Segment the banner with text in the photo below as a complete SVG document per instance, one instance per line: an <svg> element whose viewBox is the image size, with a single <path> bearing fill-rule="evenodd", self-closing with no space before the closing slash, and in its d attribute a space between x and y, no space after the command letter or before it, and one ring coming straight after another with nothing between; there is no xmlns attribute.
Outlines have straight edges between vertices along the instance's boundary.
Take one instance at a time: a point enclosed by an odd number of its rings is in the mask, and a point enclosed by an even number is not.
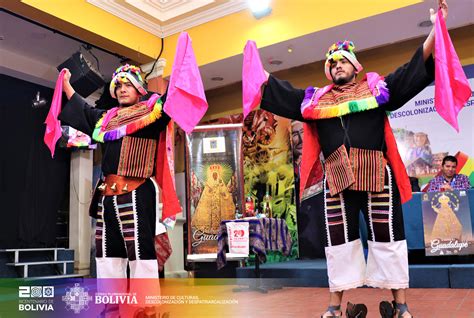
<svg viewBox="0 0 474 318"><path fill-rule="evenodd" d="M401 108L390 113L389 119L396 138L400 153L408 172L409 176L417 177L422 188L440 171L442 159L448 154L457 156L460 163L457 172L470 176L471 185L474 185L474 97L471 97L458 116L460 132L458 133L436 113L434 101L435 87L431 84ZM469 81L472 90L474 86L474 64L463 67Z"/></svg>

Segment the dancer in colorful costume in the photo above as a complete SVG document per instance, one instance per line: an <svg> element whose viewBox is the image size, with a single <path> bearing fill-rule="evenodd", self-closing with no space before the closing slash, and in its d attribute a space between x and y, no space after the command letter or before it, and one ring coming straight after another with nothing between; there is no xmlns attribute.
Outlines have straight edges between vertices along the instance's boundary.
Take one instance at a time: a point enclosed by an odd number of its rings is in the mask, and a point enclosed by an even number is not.
<svg viewBox="0 0 474 318"><path fill-rule="evenodd" d="M364 285L392 290L394 299L393 304L385 301L380 304L380 310L383 317L411 317L406 302L406 290L409 286L408 259L401 205L412 197L409 179L397 149L396 143L386 113L400 108L433 81L435 68L432 54L434 47L434 32L432 31L421 47L417 49L411 60L384 78L376 73L368 73L357 83L356 76L363 69L354 52L354 44L349 41L337 42L330 47L326 55L325 76L333 83L321 88L309 87L305 90L294 88L290 83L278 79L263 70L254 42L248 43L244 53L243 80L243 93L244 116L260 103L260 108L284 117L304 122L304 138L302 154L300 192L303 198L308 197L321 171L320 152L324 158L324 200L325 208L326 252L330 293L330 302L327 310L321 317L342 317L341 303L344 290L360 287ZM362 210L368 229L368 258L365 262L362 243L359 236L359 214ZM362 304L354 305L349 303L346 310L347 317L365 317L368 309ZM447 2L443 0L438 2L443 16L447 16ZM435 21L437 15L431 10L431 21ZM261 96L260 89L262 82L265 86Z"/></svg>
<svg viewBox="0 0 474 318"><path fill-rule="evenodd" d="M140 97L147 94L138 66L128 65L120 66L114 74L110 87L110 95L117 99L119 106L106 112L89 106L74 90L69 82L71 75L68 69L62 70L58 79L52 105L46 121L47 126L44 139L53 156L56 142L59 138L60 120L92 137L97 142L103 143L102 173L104 177L99 183L90 207L90 215L97 219L96 244L97 278L120 278L113 280L97 280L102 292L113 287L113 292L127 292L127 264L130 269L130 278L158 278L158 260L170 255L155 250L155 246L169 246L165 230L174 226L176 214L182 211L174 188L172 142L168 135L171 129L170 116L183 130L190 133L206 112L208 107L201 78L189 35L184 31L178 38L177 50L167 93L161 97L154 93L147 101L140 102ZM159 284L152 280L131 280L129 292L138 292L143 296L159 295ZM133 317L154 316L153 307L138 308ZM61 112L61 89L66 93L69 102ZM117 308L105 308L103 316L116 315ZM159 196L162 203L161 219L157 216ZM142 296L138 304L147 304ZM132 315L120 309L122 316Z"/></svg>
<svg viewBox="0 0 474 318"><path fill-rule="evenodd" d="M128 64L117 68L114 74L109 88L111 96L117 99L119 106L106 111L92 107L73 89L69 81L71 76L69 70L64 70L63 89L69 101L62 110L58 118L63 122L89 135L95 141L103 144L102 171L103 176L97 186L90 207L90 215L97 219L96 236L96 262L98 278L125 278L122 280L115 280L118 292L126 292L127 264L130 269L130 278L158 278L159 266L154 242L155 236L164 236L165 231L174 226L175 214L181 211L169 170L165 143L167 126L171 118L162 110L166 97L153 94L149 100L140 102L140 98L147 93L138 67ZM160 189L167 190L161 194L164 201L162 219L157 215Z"/></svg>
<svg viewBox="0 0 474 318"><path fill-rule="evenodd" d="M96 244L97 278L126 278L117 280L115 293L127 291L127 264L130 269L130 278L158 278L158 259L168 256L155 250L155 246L169 246L164 238L166 229L174 226L175 217L181 210L174 186L172 154L172 141L167 136L172 128L170 121L172 119L184 130L189 133L203 117L208 107L201 78L189 35L184 31L178 38L176 53L167 93L161 97L154 93L147 101L140 101L141 97L147 94L138 66L126 65L117 68L110 85L110 95L118 100L119 106L107 111L96 109L87 104L74 90L70 83L71 74L68 69L63 69L58 78L50 110L46 119L46 129L44 139L53 157L56 143L61 134L60 120L92 137L97 142L103 143L102 178L98 185L90 207L90 215L97 219ZM61 97L63 89L69 101L61 112ZM161 198L162 207L161 220L158 216L158 197ZM130 281L130 290L144 290L142 285L133 287L134 282Z"/></svg>
<svg viewBox="0 0 474 318"><path fill-rule="evenodd" d="M69 81L71 75L68 70L64 75L63 88L69 100L59 115L61 121L91 136L94 141L103 143L102 172L104 178L98 184L99 196L95 196L97 201L91 203L90 214L97 219L96 244L97 278L126 278L127 263L129 262L131 277L150 278L158 278L158 267L154 245L154 236L166 232L166 227L172 227L174 215L180 210L175 191L170 191L174 194L173 212L160 222L156 222L158 185L154 176L160 172L156 170L156 157L164 154L157 153L160 138L165 132L170 119L163 111L164 96L160 98L156 95L146 102L140 102L140 97L147 94L138 66L128 65L117 68L110 85L110 95L118 100L119 106L106 111L89 106L80 95L75 92Z"/></svg>

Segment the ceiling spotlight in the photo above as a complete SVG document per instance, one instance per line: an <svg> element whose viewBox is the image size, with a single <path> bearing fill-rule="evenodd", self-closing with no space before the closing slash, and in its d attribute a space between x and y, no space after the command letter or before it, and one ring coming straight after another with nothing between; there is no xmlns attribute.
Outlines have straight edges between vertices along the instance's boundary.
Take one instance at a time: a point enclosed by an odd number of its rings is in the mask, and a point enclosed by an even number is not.
<svg viewBox="0 0 474 318"><path fill-rule="evenodd" d="M247 0L249 6L252 13L256 19L259 19L265 16L270 14L272 10L270 7L270 0Z"/></svg>
<svg viewBox="0 0 474 318"><path fill-rule="evenodd" d="M423 28L426 27L431 27L433 25L431 21L429 20L425 20L423 21L419 23L418 22L418 26Z"/></svg>
<svg viewBox="0 0 474 318"><path fill-rule="evenodd" d="M290 45L287 49L288 53L292 53L293 51L293 49Z"/></svg>
<svg viewBox="0 0 474 318"><path fill-rule="evenodd" d="M271 60L270 59L269 64L279 66L277 65L281 65L283 62L280 60Z"/></svg>
<svg viewBox="0 0 474 318"><path fill-rule="evenodd" d="M214 81L223 81L224 79L225 78L218 76L214 76L216 77L212 77L211 80Z"/></svg>
<svg viewBox="0 0 474 318"><path fill-rule="evenodd" d="M39 91L37 91L36 96L32 101L32 107L35 108L40 108L46 105L47 102L46 99L42 98Z"/></svg>

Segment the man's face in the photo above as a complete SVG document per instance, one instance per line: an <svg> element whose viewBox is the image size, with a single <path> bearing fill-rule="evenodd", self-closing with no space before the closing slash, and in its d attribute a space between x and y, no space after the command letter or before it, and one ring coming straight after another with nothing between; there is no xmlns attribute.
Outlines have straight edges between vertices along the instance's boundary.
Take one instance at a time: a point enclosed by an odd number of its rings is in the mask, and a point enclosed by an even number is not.
<svg viewBox="0 0 474 318"><path fill-rule="evenodd" d="M451 178L455 175L456 171L457 164L455 162L449 161L445 161L444 165L442 165L442 173L445 177L450 178Z"/></svg>
<svg viewBox="0 0 474 318"><path fill-rule="evenodd" d="M138 92L131 82L126 82L124 83L118 83L116 86L115 92L120 106L130 106L138 103L139 101L140 96Z"/></svg>
<svg viewBox="0 0 474 318"><path fill-rule="evenodd" d="M330 71L333 81L337 85L341 85L353 82L355 81L356 71L355 67L345 58L335 61L333 60L330 65Z"/></svg>

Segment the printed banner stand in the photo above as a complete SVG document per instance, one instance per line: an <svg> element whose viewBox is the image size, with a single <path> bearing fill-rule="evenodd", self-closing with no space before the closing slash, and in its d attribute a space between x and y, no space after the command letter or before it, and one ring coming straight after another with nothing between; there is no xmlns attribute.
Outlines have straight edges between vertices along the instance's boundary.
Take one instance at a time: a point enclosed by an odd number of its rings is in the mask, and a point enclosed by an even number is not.
<svg viewBox="0 0 474 318"><path fill-rule="evenodd" d="M424 193L422 197L422 207L426 256L465 255L474 254L474 242L472 230L470 210L467 191L460 190L455 191L437 192Z"/></svg>
<svg viewBox="0 0 474 318"><path fill-rule="evenodd" d="M227 222L226 224L228 236L229 249L229 253L243 254L248 255L249 253L249 222Z"/></svg>

